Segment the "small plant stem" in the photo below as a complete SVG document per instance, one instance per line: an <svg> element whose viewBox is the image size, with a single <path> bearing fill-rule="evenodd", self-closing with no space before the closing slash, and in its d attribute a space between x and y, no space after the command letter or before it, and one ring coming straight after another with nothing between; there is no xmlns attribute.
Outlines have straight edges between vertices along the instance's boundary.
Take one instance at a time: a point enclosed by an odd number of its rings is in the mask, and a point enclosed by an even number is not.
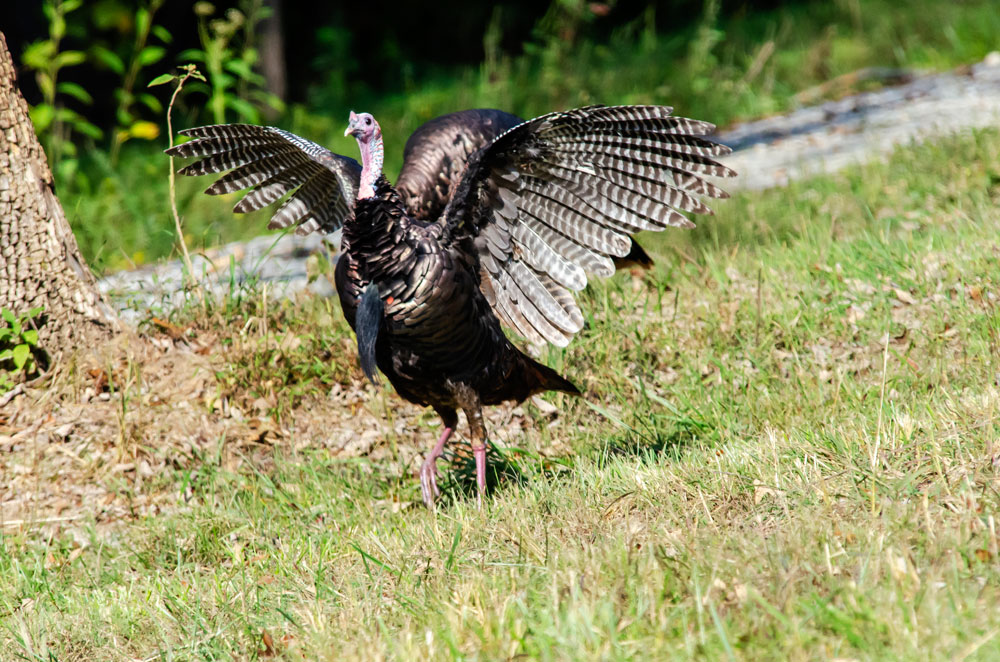
<svg viewBox="0 0 1000 662"><path fill-rule="evenodd" d="M186 245L183 233L181 220L177 208L176 197L174 157L169 156L169 198L177 235L177 240L181 249L186 271L186 284L193 285L195 281L193 267ZM186 81L194 75L195 69L192 67L187 69L185 74L180 79L172 95L167 108L166 119L167 123L169 147L174 147L172 124L172 110L177 97ZM204 295L199 291L199 296L204 306Z"/></svg>
<svg viewBox="0 0 1000 662"><path fill-rule="evenodd" d="M761 293L762 287L762 267L758 267L758 272L756 296L756 322L754 340L754 344L755 348L759 347L759 339L761 324L762 297Z"/></svg>
<svg viewBox="0 0 1000 662"><path fill-rule="evenodd" d="M884 346L882 375L875 446L871 454L871 468L872 472L871 493L871 512L874 514L876 507L876 472L878 465L878 460L882 441L883 415L885 396L886 377L888 357L889 333L888 325L886 325L886 333Z"/></svg>

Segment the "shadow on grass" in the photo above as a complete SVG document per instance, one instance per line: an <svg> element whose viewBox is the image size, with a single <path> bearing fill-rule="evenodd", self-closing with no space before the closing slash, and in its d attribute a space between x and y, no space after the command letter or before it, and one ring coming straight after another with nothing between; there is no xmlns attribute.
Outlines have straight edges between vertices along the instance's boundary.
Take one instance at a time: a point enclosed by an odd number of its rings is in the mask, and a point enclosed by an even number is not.
<svg viewBox="0 0 1000 662"><path fill-rule="evenodd" d="M660 456L678 457L683 447L695 442L704 443L716 436L715 428L709 424L689 417L673 417L653 416L639 422L637 428L630 428L606 440L599 450L598 463L602 466L614 458L634 458L643 464L655 462Z"/></svg>
<svg viewBox="0 0 1000 662"><path fill-rule="evenodd" d="M690 417L654 416L640 421L635 428L629 427L620 434L610 438L597 450L599 467L616 458L633 458L642 464L658 462L663 456L677 458L684 447L692 443L709 443L718 436L714 426ZM487 447L486 496L490 497L500 490L515 486L523 486L538 478L559 480L574 465L571 458L549 458L521 448L500 448L490 443ZM464 499L476 499L475 463L470 446L463 444L443 453L448 466L438 483L442 494L437 502L441 505L450 505Z"/></svg>
<svg viewBox="0 0 1000 662"><path fill-rule="evenodd" d="M487 446L486 496L490 497L499 490L528 484L533 478L558 476L570 463L557 459L547 458L524 449L516 448L500 448L489 442ZM475 461L470 446L463 444L443 453L449 467L444 473L438 485L441 491L440 504L451 504L463 499L475 499L477 489L476 480Z"/></svg>

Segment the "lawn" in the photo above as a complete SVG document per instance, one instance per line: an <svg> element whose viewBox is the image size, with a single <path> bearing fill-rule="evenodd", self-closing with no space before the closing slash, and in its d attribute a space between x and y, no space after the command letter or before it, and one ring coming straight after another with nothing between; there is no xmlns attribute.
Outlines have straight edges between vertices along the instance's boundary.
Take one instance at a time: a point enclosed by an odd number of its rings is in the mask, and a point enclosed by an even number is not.
<svg viewBox="0 0 1000 662"><path fill-rule="evenodd" d="M352 339L336 305L313 299L274 302L251 290L206 311L196 301L164 323L147 325L146 347L104 371L68 366L47 389L32 390L0 425L5 502L18 501L18 515L5 512L0 547L0 658L15 660L515 660L835 660L1000 660L1000 559L996 522L1000 500L1000 314L1000 131L989 130L899 149L889 160L725 201L694 230L645 237L658 267L594 284L583 296L588 326L569 347L543 356L585 391L579 400L556 394L518 408L494 408L489 427L505 470L480 513L470 495L467 451L461 441L437 512L422 509L414 470L435 436L436 418L362 382L352 351ZM34 420L73 427L60 450L15 435ZM107 418L77 422L83 392ZM175 387L181 365L199 384L197 398ZM60 505L32 506L32 500L59 488L68 495ZM73 491L74 478L100 492Z"/></svg>

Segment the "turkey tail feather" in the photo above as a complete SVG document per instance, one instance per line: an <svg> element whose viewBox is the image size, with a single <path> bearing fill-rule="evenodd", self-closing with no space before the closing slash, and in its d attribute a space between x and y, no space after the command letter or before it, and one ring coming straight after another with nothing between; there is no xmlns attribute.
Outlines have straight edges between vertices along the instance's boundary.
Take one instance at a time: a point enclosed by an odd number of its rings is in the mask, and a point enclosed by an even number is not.
<svg viewBox="0 0 1000 662"><path fill-rule="evenodd" d="M613 257L613 259L616 269L620 269L634 265L643 269L648 269L652 267L654 262L647 252L633 238L630 252L625 257Z"/></svg>
<svg viewBox="0 0 1000 662"><path fill-rule="evenodd" d="M376 343L379 331L384 314L384 308L376 283L370 283L365 289L362 294L356 316L356 326L355 330L358 344L359 359L363 372L373 385L379 386L376 363Z"/></svg>
<svg viewBox="0 0 1000 662"><path fill-rule="evenodd" d="M573 395L582 395L582 392L571 382L560 375L551 368L525 356L524 359L528 362L525 367L531 379L536 385L531 392L536 393L547 391L558 391Z"/></svg>

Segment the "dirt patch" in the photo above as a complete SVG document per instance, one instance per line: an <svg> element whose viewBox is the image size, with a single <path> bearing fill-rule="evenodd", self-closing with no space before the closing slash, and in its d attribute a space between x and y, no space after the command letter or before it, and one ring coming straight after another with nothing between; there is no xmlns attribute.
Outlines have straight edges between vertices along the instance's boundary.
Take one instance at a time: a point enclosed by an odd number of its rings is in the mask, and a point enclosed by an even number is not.
<svg viewBox="0 0 1000 662"><path fill-rule="evenodd" d="M309 450L328 453L330 458L369 457L384 471L412 473L433 443L439 421L433 412L404 402L392 392L380 391L354 374L324 393L308 395L282 417L256 409L250 394L235 393L220 379L232 357L224 350L209 352L196 340L165 335L124 337L97 351L82 351L58 368L48 379L17 396L0 411L0 524L6 533L28 527L42 535L70 531L80 534L92 522L100 534L123 522L185 507L186 477L208 463L230 472L269 470L276 452L293 453ZM491 408L488 416L494 441L500 446L534 428L521 407Z"/></svg>

